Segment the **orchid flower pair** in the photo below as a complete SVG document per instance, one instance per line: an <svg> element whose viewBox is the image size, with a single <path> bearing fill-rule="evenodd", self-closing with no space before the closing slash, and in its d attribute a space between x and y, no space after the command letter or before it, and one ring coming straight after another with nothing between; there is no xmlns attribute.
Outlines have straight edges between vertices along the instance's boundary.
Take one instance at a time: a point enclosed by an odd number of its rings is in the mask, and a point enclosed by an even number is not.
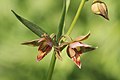
<svg viewBox="0 0 120 80"><path fill-rule="evenodd" d="M82 53L94 50L95 48L89 45L83 43L82 41L86 39L90 36L90 33L86 34L88 35L78 37L75 39L68 42L64 42L64 41L59 42L59 44L57 47L54 43L55 39L55 34L54 36L52 35L49 36L48 34L43 34L41 38L39 39L26 42L22 43L24 45L29 45L38 46L38 52L39 52L37 56L37 61L39 61L43 59L52 49L53 46L56 53L56 58L57 56L59 60L61 58L60 54L63 48L65 48L67 45L67 49L66 51L68 55L74 62L79 68L81 68L81 64L80 57Z"/></svg>

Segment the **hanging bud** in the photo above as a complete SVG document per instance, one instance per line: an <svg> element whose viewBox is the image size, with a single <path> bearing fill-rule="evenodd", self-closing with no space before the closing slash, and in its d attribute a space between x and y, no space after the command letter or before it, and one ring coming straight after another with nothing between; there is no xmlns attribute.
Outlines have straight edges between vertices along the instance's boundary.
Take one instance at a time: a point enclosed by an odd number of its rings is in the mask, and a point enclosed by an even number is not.
<svg viewBox="0 0 120 80"><path fill-rule="evenodd" d="M108 15L108 11L107 7L105 3L99 0L94 0L96 1L93 1L91 8L91 9L93 12L94 13L98 15L100 15L106 19L109 20Z"/></svg>

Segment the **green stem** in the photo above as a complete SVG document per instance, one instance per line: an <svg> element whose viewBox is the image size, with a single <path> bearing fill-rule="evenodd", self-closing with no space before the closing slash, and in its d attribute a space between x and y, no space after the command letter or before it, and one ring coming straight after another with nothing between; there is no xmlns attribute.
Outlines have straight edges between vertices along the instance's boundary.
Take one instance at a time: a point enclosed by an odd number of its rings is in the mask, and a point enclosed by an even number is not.
<svg viewBox="0 0 120 80"><path fill-rule="evenodd" d="M54 52L52 56L52 57L49 68L47 78L47 80L51 80L54 68L56 60L56 57Z"/></svg>
<svg viewBox="0 0 120 80"><path fill-rule="evenodd" d="M63 33L63 29L65 20L66 8L66 0L62 0L64 1L63 10L61 18L58 29L58 33L56 37L57 37L55 43L56 46L58 46L58 40L62 34ZM55 55L56 53L55 50L52 56L52 57L49 68L47 76L47 80L51 80L54 69L55 64L56 60L56 56Z"/></svg>
<svg viewBox="0 0 120 80"><path fill-rule="evenodd" d="M73 28L77 21L80 15L82 9L84 5L87 0L82 0L79 6L76 14L68 30L66 34L66 35L70 35L71 31L72 33Z"/></svg>

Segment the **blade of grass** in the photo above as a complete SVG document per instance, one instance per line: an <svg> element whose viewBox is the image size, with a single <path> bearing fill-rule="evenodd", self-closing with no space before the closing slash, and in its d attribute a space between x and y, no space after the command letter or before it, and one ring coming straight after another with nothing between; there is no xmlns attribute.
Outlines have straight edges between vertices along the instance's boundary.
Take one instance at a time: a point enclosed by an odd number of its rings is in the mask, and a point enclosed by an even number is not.
<svg viewBox="0 0 120 80"><path fill-rule="evenodd" d="M34 33L40 37L41 37L42 34L47 33L45 31L35 24L25 19L17 14L12 10L11 10L13 13L21 23L22 23L29 29Z"/></svg>
<svg viewBox="0 0 120 80"><path fill-rule="evenodd" d="M62 35L63 31L64 24L65 20L66 10L66 0L63 1L65 1L64 4L62 15L60 21L58 28L57 39Z"/></svg>
<svg viewBox="0 0 120 80"><path fill-rule="evenodd" d="M66 14L68 11L71 0L66 0Z"/></svg>

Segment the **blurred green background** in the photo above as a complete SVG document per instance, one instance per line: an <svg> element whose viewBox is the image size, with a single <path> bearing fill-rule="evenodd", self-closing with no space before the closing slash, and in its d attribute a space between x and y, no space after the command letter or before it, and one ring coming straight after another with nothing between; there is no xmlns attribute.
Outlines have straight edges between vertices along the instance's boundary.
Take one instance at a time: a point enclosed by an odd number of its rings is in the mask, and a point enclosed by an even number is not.
<svg viewBox="0 0 120 80"><path fill-rule="evenodd" d="M46 76L47 72L49 66L52 53L52 52L47 55L44 59L39 62L36 62L36 57L38 53L36 47L23 46L19 44L22 42L27 41L39 38L16 19L14 15L12 14L10 10L12 9L20 15L29 20L41 26L45 30L49 33L56 33L57 31L57 27L60 19L62 7L63 3L62 0L9 0L0 0L0 80L44 80ZM82 64L82 69L78 69L72 61L67 55L65 51L63 51L61 55L62 55L63 59L62 61L58 60L57 60L52 80L120 80L120 26L120 12L119 8L120 2L119 0L102 0L105 1L109 9L109 15L110 21L108 21L99 16L95 15L91 12L91 8L92 0L89 0L85 5L82 11L82 13L79 19L76 24L74 29L71 35L72 38L74 38L81 35L84 35L90 31L91 31L91 35L89 39L85 41L83 41L94 46L98 46L99 48L94 51L90 52L87 53L89 54L83 54L81 58ZM66 28L65 30L66 32L74 16L78 6L81 0L71 0L71 4L68 13L66 21Z"/></svg>

